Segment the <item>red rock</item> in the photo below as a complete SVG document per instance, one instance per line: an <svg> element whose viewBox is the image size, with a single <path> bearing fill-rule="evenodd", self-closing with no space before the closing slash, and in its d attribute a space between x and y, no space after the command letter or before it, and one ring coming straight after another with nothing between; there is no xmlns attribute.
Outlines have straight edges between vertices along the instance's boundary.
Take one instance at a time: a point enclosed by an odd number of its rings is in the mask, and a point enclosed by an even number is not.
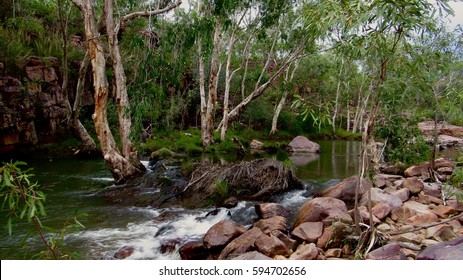
<svg viewBox="0 0 463 280"><path fill-rule="evenodd" d="M347 223L352 223L352 218L347 212L347 208L346 204L342 201L338 199L329 197L318 197L310 200L303 204L298 213L293 227L295 228L302 223L307 222L323 222L325 226L329 225L334 221L338 220L343 221Z"/></svg>
<svg viewBox="0 0 463 280"><path fill-rule="evenodd" d="M258 228L254 227L233 240L224 248L218 258L220 260L222 260L236 257L249 251L254 250L254 245L256 240L265 234Z"/></svg>
<svg viewBox="0 0 463 280"><path fill-rule="evenodd" d="M381 220L388 216L392 210L392 209L389 205L385 203L380 202L376 204L376 205L372 207L372 211L373 215L377 217L380 221Z"/></svg>
<svg viewBox="0 0 463 280"><path fill-rule="evenodd" d="M366 224L370 224L370 214L365 206L362 206L358 207L361 222L365 223ZM379 224L380 222L380 221L376 216L372 215L374 224ZM353 218L354 220L354 210L352 210L351 215Z"/></svg>
<svg viewBox="0 0 463 280"><path fill-rule="evenodd" d="M401 249L400 245L396 243L391 243L374 250L367 254L366 259L369 260L405 260L406 258Z"/></svg>
<svg viewBox="0 0 463 280"><path fill-rule="evenodd" d="M265 255L273 258L273 257L277 255L290 256L289 251L285 244L279 239L277 237L273 236L262 235L255 241L255 245L259 252L260 252Z"/></svg>
<svg viewBox="0 0 463 280"><path fill-rule="evenodd" d="M456 200L447 200L447 206L448 206L452 207L455 211L462 212L463 212L463 203L460 202Z"/></svg>
<svg viewBox="0 0 463 280"><path fill-rule="evenodd" d="M406 219L403 221L405 225L406 224L415 226L419 226L428 225L434 223L438 221L438 216L432 213L421 213L419 214L415 215Z"/></svg>
<svg viewBox="0 0 463 280"><path fill-rule="evenodd" d="M355 201L355 190L359 181L358 176L352 176L335 185L315 194L315 196L320 197L331 197L336 198L348 203L351 203ZM372 183L368 180L362 180L362 185L359 189L359 198L364 194L366 190L372 187Z"/></svg>
<svg viewBox="0 0 463 280"><path fill-rule="evenodd" d="M320 151L320 145L314 142L310 141L307 137L303 136L296 136L288 145L288 149L290 152L299 153L319 153Z"/></svg>
<svg viewBox="0 0 463 280"><path fill-rule="evenodd" d="M453 231L453 227L451 225L445 224L442 224L432 227L426 229L426 238L439 237L443 231L449 230Z"/></svg>
<svg viewBox="0 0 463 280"><path fill-rule="evenodd" d="M455 209L450 206L439 205L431 211L437 215L442 218L446 218L455 213L456 213Z"/></svg>
<svg viewBox="0 0 463 280"><path fill-rule="evenodd" d="M124 246L118 250L114 255L114 258L119 259L124 259L130 256L134 253L135 249L133 246Z"/></svg>
<svg viewBox="0 0 463 280"><path fill-rule="evenodd" d="M288 249L293 250L296 248L297 242L297 241L291 238L282 232L276 230L271 232L271 236L274 236L281 240L286 246Z"/></svg>
<svg viewBox="0 0 463 280"><path fill-rule="evenodd" d="M211 249L224 247L235 238L244 233L247 229L242 226L239 226L233 222L229 220L224 220L218 223L217 223L210 228L206 233L203 239L204 246L208 249Z"/></svg>
<svg viewBox="0 0 463 280"><path fill-rule="evenodd" d="M409 189L405 188L394 191L390 194L393 195L397 197L403 202L407 201L408 200L410 196L410 192Z"/></svg>
<svg viewBox="0 0 463 280"><path fill-rule="evenodd" d="M388 194L383 190L376 188L372 188L371 191L371 201L373 206L380 202L385 203L391 206L392 209L396 209L403 205L401 199L396 196ZM360 205L362 205L366 206L368 203L368 192L366 192L362 197L360 201Z"/></svg>
<svg viewBox="0 0 463 280"><path fill-rule="evenodd" d="M183 261L184 260L200 260L205 259L207 258L209 254L207 250L204 246L202 241L192 241L186 243L179 248L179 253Z"/></svg>
<svg viewBox="0 0 463 280"><path fill-rule="evenodd" d="M271 260L273 259L261 253L256 251L251 251L240 255L232 259L233 260Z"/></svg>
<svg viewBox="0 0 463 280"><path fill-rule="evenodd" d="M310 244L303 245L298 248L290 257L289 259L292 260L312 260L316 259L319 253L318 249L317 248L314 243L310 243Z"/></svg>
<svg viewBox="0 0 463 280"><path fill-rule="evenodd" d="M262 232L266 234L270 234L272 231L277 230L282 232L286 232L288 228L287 222L286 218L279 216L274 216L272 217L267 219L263 219L258 221L253 225L258 228L263 231Z"/></svg>
<svg viewBox="0 0 463 280"><path fill-rule="evenodd" d="M424 186L422 181L421 181L416 177L412 177L410 178L406 178L403 183L401 187L409 189L410 193L415 194L417 194L423 190Z"/></svg>
<svg viewBox="0 0 463 280"><path fill-rule="evenodd" d="M430 246L418 255L417 258L419 260L463 260L463 236L449 242L443 242Z"/></svg>
<svg viewBox="0 0 463 280"><path fill-rule="evenodd" d="M291 212L283 206L279 204L275 203L264 203L256 205L255 206L255 210L257 214L260 219L265 219L270 218L274 216L280 216L285 217L287 218L291 216Z"/></svg>
<svg viewBox="0 0 463 280"><path fill-rule="evenodd" d="M304 241L308 243L316 243L318 238L322 235L323 231L323 227L324 227L322 222L306 222L301 224L296 228L291 233L293 237L301 241Z"/></svg>
<svg viewBox="0 0 463 280"><path fill-rule="evenodd" d="M424 187L423 192L428 195L433 196L437 198L441 198L441 184L437 183L424 183Z"/></svg>
<svg viewBox="0 0 463 280"><path fill-rule="evenodd" d="M418 195L419 202L425 204L432 204L430 203L439 204L443 204L443 201L439 198L432 196L424 194L424 192L420 192Z"/></svg>

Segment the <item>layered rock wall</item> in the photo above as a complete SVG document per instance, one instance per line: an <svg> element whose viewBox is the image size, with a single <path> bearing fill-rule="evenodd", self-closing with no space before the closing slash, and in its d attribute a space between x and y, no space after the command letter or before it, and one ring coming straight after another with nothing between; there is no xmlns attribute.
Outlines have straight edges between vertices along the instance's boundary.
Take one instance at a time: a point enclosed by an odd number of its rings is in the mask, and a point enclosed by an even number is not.
<svg viewBox="0 0 463 280"><path fill-rule="evenodd" d="M61 90L58 59L53 57L41 58L32 57L25 65L22 77L12 77L8 75L2 64L0 66L0 152L10 151L20 146L54 142L60 140L67 133L66 116L67 118L66 99Z"/></svg>

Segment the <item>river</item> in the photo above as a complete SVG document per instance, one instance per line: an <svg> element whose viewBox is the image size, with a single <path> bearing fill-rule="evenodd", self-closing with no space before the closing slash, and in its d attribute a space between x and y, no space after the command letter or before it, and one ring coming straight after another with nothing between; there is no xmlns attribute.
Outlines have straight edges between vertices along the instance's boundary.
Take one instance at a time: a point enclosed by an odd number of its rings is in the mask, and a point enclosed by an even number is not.
<svg viewBox="0 0 463 280"><path fill-rule="evenodd" d="M102 189L113 184L112 178L103 160L85 160L39 157L40 158L21 159L27 162L29 167L33 168L34 180L38 181L47 195L45 206L48 216L42 220L45 226L59 229L78 212L85 213L79 220L86 228L74 233L65 234L64 245L67 250L78 253L82 259L112 259L116 251L124 246L132 246L136 251L128 258L133 259L179 259L178 245L187 241L201 238L212 225L223 219L230 219L246 225L252 224L256 216L254 209L256 202L242 201L234 209L220 209L216 215L207 215L213 208L190 209L174 208L155 209L150 207L128 207L112 204L103 200L98 193ZM296 176L305 183L305 188L282 195L276 200L294 213L314 193L356 173L360 148L360 142L332 141L319 141L321 148L321 154L304 157L288 157L294 164ZM12 237L8 235L6 228L2 229L0 237L0 259L16 259L33 258L34 253L43 248L36 235L27 233L33 228L27 223L21 221L14 224ZM3 212L0 218L1 224L5 225L5 216ZM284 160L286 156L279 154L277 159Z"/></svg>

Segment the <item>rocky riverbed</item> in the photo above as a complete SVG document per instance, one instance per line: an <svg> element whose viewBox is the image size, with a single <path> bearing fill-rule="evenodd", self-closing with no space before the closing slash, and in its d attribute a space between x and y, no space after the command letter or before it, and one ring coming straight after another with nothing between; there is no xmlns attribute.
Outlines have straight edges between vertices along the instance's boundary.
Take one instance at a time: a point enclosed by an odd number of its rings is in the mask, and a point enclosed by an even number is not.
<svg viewBox="0 0 463 280"><path fill-rule="evenodd" d="M359 179L355 176L350 177L335 185L316 194L314 198L309 198L295 214L279 203L264 203L256 204L255 211L258 217L252 224L240 225L228 217L213 225L200 239L192 240L182 244L174 240L168 250L178 250L182 259L247 259L308 260L353 259L401 260L428 259L463 259L463 205L455 199L453 188L445 184L428 182L427 169L429 162L408 168L402 175L394 174L377 174L372 181L362 180L362 186L359 198L359 211L362 230L368 229L371 217L374 230L362 251L355 251L360 237L355 233L354 216L354 207L355 189ZM450 160L439 158L436 162L437 174L442 178L447 178L452 172L455 164ZM129 248L123 248L114 256L121 259L130 256ZM371 216L368 210L367 195L371 195Z"/></svg>

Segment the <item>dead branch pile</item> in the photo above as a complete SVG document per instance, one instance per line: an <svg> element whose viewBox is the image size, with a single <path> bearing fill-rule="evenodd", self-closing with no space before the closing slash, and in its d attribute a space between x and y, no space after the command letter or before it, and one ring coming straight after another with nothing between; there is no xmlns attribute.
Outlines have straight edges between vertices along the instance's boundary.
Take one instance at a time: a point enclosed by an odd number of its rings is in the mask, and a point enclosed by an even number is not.
<svg viewBox="0 0 463 280"><path fill-rule="evenodd" d="M284 165L279 161L271 159L259 159L249 162L244 161L236 164L221 165L199 164L196 169L192 174L189 182L184 191L184 193L196 194L200 193L206 196L210 195L216 191L217 183L222 182L226 183L230 194L255 199L260 199L278 193L292 189L302 187L302 182L293 176L291 168Z"/></svg>

